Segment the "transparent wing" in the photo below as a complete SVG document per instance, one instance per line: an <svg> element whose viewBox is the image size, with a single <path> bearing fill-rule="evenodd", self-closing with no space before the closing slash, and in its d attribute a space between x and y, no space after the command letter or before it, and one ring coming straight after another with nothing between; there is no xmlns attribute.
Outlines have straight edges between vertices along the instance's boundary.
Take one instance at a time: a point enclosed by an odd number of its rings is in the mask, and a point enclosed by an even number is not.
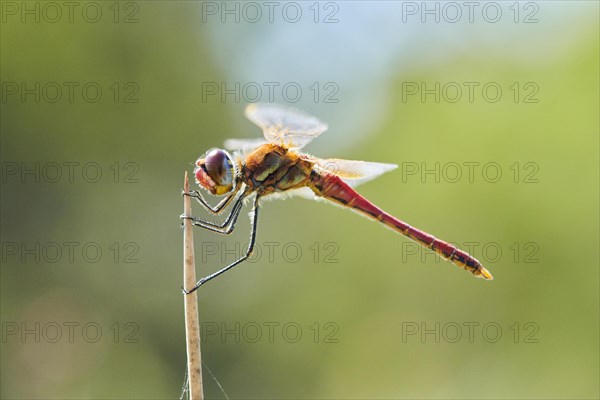
<svg viewBox="0 0 600 400"><path fill-rule="evenodd" d="M315 162L314 167L318 172L327 172L338 176L352 188L376 178L386 172L396 169L398 166L394 164L381 163L339 159L322 159L314 158L306 155L302 155ZM317 196L309 187L299 187L301 188L292 189L281 192L272 193L264 196L264 200L271 200L284 199L292 197L299 197L311 200L321 200L322 198Z"/></svg>
<svg viewBox="0 0 600 400"><path fill-rule="evenodd" d="M398 166L394 164L389 164L351 160L335 159L320 159L311 157L304 154L304 156L315 162L314 167L318 172L325 172L337 175L346 183L352 187L356 187L358 185L374 179L384 173L397 168ZM322 198L317 196L309 187L299 187L301 188L292 189L281 192L274 192L263 197L264 200L273 200L284 199L292 197L299 197L311 200L322 200Z"/></svg>
<svg viewBox="0 0 600 400"><path fill-rule="evenodd" d="M224 142L224 146L226 150L235 151L240 150L244 152L252 150L268 142L263 138L252 138L250 139L228 139Z"/></svg>
<svg viewBox="0 0 600 400"><path fill-rule="evenodd" d="M302 148L315 138L327 130L328 126L315 117L296 109L274 104L258 103L247 105L245 112L245 116L251 121L262 129L265 138L270 142L279 145L291 148Z"/></svg>
<svg viewBox="0 0 600 400"><path fill-rule="evenodd" d="M327 172L339 176L345 182L352 187L356 186L374 179L386 172L396 169L398 166L395 164L379 163L354 160L334 159L314 159L314 168L319 172Z"/></svg>
<svg viewBox="0 0 600 400"><path fill-rule="evenodd" d="M300 197L306 199L312 200L316 200L318 198L313 191L308 187L301 187L299 188L291 189L281 192L276 192L265 195L261 197L261 199L270 200L278 200L290 198L295 197Z"/></svg>

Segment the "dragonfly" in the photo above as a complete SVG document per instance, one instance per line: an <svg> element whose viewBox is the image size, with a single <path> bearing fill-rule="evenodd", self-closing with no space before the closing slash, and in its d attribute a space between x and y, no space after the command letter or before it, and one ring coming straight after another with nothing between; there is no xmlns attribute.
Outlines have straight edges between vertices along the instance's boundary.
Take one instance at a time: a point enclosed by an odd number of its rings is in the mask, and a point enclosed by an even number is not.
<svg viewBox="0 0 600 400"><path fill-rule="evenodd" d="M358 193L354 188L398 167L394 164L338 159L322 159L303 153L301 149L328 129L328 125L317 118L297 109L270 103L252 103L245 108L245 117L262 129L264 137L259 139L230 139L224 142L225 149L210 149L195 162L194 174L196 183L202 188L213 195L225 197L213 207L197 190L182 193L196 199L210 214L219 215L232 203L230 211L221 224L186 215L180 217L191 220L192 224L220 234L230 234L234 229L245 199L252 199L251 228L249 243L245 253L234 262L199 280L193 288L183 291L188 294L249 258L255 246L259 210L263 199L294 195L316 200L323 200L355 211L407 237L475 276L489 280L493 279L491 273L474 257L450 243L441 240L389 214Z"/></svg>

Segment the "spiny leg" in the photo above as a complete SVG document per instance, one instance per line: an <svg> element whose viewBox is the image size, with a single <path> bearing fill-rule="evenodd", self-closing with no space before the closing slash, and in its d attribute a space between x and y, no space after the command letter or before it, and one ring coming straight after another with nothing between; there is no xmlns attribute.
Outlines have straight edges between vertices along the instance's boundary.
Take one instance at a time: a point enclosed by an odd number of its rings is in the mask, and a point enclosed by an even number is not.
<svg viewBox="0 0 600 400"><path fill-rule="evenodd" d="M251 235L249 244L246 252L244 256L225 267L199 280L196 284L192 289L188 291L183 287L183 292L186 294L190 294L196 290L202 285L227 271L249 258L253 250L255 243L256 239L256 235L258 214L259 204L258 202L259 198L259 194L256 194L253 205L251 216Z"/></svg>
<svg viewBox="0 0 600 400"><path fill-rule="evenodd" d="M188 192L182 191L182 195L186 195L191 197L195 199L208 211L214 214L218 214L232 201L235 196L236 192L234 192L221 201L214 207L209 204L204 198L200 192L195 190Z"/></svg>
<svg viewBox="0 0 600 400"><path fill-rule="evenodd" d="M230 234L233 230L238 217L242 208L243 204L244 195L242 193L236 201L233 207L231 212L226 219L222 224L217 224L212 222L189 216L182 215L181 218L184 219L191 219L193 226L198 226L217 233L226 234Z"/></svg>

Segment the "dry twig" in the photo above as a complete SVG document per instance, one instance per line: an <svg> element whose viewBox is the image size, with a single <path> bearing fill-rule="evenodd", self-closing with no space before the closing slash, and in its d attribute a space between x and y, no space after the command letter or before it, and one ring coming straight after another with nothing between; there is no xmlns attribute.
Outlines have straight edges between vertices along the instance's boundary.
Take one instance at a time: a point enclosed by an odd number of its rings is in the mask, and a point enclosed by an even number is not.
<svg viewBox="0 0 600 400"><path fill-rule="evenodd" d="M197 290L190 294L184 294L184 304L186 331L187 365L189 384L189 400L204 400L202 377L199 324L197 294ZM183 250L184 254L184 288L192 288L196 283L194 249L192 226L190 219L184 219L184 246ZM191 216L191 203L190 196L182 196L184 199L184 215ZM186 171L184 181L184 191L189 193L189 186L188 177Z"/></svg>

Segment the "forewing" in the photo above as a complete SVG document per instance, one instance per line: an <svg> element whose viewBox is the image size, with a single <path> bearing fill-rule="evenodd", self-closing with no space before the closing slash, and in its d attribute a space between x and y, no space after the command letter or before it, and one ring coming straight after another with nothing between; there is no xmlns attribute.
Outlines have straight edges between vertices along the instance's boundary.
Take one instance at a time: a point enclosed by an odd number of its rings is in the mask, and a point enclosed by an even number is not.
<svg viewBox="0 0 600 400"><path fill-rule="evenodd" d="M356 186L374 179L386 172L396 169L399 165L393 164L361 161L355 160L333 159L315 159L314 168L319 172L327 172L339 176L345 182L352 187Z"/></svg>
<svg viewBox="0 0 600 400"><path fill-rule="evenodd" d="M259 103L247 105L245 112L247 118L262 129L265 138L270 142L279 145L291 148L302 148L315 138L327 130L328 126L324 123L315 117L296 109L275 104Z"/></svg>
<svg viewBox="0 0 600 400"><path fill-rule="evenodd" d="M263 138L252 138L250 139L227 139L224 143L225 149L232 151L240 151L245 152L250 151L268 142Z"/></svg>

